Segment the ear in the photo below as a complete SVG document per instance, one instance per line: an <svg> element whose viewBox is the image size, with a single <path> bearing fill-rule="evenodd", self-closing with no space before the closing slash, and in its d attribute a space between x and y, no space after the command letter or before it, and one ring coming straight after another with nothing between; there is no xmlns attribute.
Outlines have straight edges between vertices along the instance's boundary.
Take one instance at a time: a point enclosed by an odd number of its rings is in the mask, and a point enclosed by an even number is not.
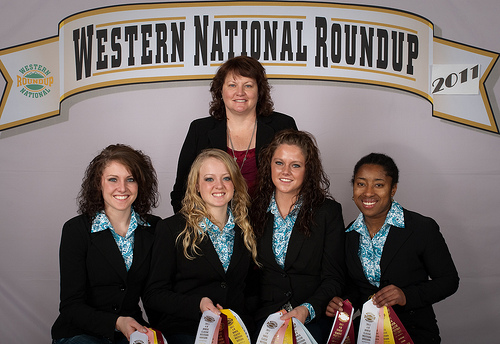
<svg viewBox="0 0 500 344"><path fill-rule="evenodd" d="M392 196L393 198L396 193L397 189L397 184L396 184L392 186L391 194L391 198Z"/></svg>

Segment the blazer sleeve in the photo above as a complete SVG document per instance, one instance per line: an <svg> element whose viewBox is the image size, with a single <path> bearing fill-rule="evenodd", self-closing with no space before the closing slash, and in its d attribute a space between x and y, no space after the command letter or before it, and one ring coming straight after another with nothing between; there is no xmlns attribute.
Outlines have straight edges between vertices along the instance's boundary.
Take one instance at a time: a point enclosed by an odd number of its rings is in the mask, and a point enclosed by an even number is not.
<svg viewBox="0 0 500 344"><path fill-rule="evenodd" d="M181 318L194 319L199 319L202 295L188 295L175 291L175 281L177 274L182 274L182 271L177 271L178 259L188 259L183 257L182 243L178 249L176 241L177 234L180 232L181 221L177 222L166 220L159 221L156 229L155 242L153 246L150 274L144 295L144 302L145 306L157 312L171 314L175 314Z"/></svg>
<svg viewBox="0 0 500 344"><path fill-rule="evenodd" d="M181 208L181 203L184 196L186 180L192 164L198 153L198 141L200 134L195 120L190 125L189 129L179 155L176 178L171 195L171 204L175 213L177 213Z"/></svg>
<svg viewBox="0 0 500 344"><path fill-rule="evenodd" d="M316 318L320 318L324 315L328 302L333 296L342 294L345 284L345 255L344 257L345 235L344 224L341 205L334 201L329 200L327 204L331 204L323 212L323 216L316 219L316 226L325 232L322 256L321 275L321 283L306 301L312 305L316 314Z"/></svg>
<svg viewBox="0 0 500 344"><path fill-rule="evenodd" d="M61 283L60 288L60 311L61 315L83 330L110 338L114 337L115 326L118 315L116 314L98 310L88 305L86 301L88 288L87 259L87 253L89 241L88 230L88 225L82 216L73 220L68 221L63 227L60 248L60 279Z"/></svg>
<svg viewBox="0 0 500 344"><path fill-rule="evenodd" d="M459 276L446 243L440 231L437 223L432 219L426 217L424 222L414 230L419 231L419 241L421 241L423 248L419 258L425 268L430 279L413 284L403 288L402 289L406 297L406 302L405 309L413 309L431 305L442 300L451 295L458 289L459 281ZM411 274L411 271L406 272Z"/></svg>

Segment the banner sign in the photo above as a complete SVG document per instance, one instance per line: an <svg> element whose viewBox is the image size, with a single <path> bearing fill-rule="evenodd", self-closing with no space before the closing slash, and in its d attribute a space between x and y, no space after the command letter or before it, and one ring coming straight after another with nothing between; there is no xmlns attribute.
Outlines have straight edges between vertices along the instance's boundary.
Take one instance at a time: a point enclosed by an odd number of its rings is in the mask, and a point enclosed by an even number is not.
<svg viewBox="0 0 500 344"><path fill-rule="evenodd" d="M170 81L211 79L220 65L229 58L240 55L250 55L264 64L269 79L296 79L340 81L385 86L413 93L432 103L434 116L497 133L497 127L484 84L498 57L496 53L433 37L433 23L418 15L393 9L370 6L310 2L250 1L228 2L187 2L121 5L90 10L69 16L59 23L59 36L0 50L0 69L7 83L0 104L0 130L6 129L59 114L60 103L70 96L86 91L118 85Z"/></svg>

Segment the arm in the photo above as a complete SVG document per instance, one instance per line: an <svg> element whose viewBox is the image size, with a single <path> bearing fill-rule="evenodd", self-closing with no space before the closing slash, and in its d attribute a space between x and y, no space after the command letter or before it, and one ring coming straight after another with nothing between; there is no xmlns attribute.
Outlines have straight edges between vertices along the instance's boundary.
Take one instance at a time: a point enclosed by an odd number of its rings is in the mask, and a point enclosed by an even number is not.
<svg viewBox="0 0 500 344"><path fill-rule="evenodd" d="M186 187L186 180L193 162L199 152L197 148L199 135L196 128L195 122L191 122L190 126L184 142L179 155L176 178L173 190L170 195L171 197L171 202L174 212L177 213L181 208L181 203L185 193Z"/></svg>
<svg viewBox="0 0 500 344"><path fill-rule="evenodd" d="M436 222L432 219L426 217L427 221L419 228L420 234L419 240L423 240L423 248L419 258L430 278L401 288L406 298L406 309L412 309L430 305L442 300L451 295L458 289L459 281L458 273L456 269L449 250Z"/></svg>
<svg viewBox="0 0 500 344"><path fill-rule="evenodd" d="M60 248L60 266L61 294L60 311L62 316L76 326L86 331L109 338L113 338L115 329L119 315L111 312L107 312L93 307L88 303L90 285L87 262L90 260L88 256L89 237L87 232L89 224L80 217L75 220L69 221L64 225L62 233ZM96 260L94 264L99 264Z"/></svg>
<svg viewBox="0 0 500 344"><path fill-rule="evenodd" d="M325 312L326 306L333 296L342 294L345 284L345 259L344 255L345 235L344 223L340 204L329 200L330 205L324 213L324 218L318 220L317 227L326 232L325 233L323 248L321 270L321 284L311 295L305 302L312 305L315 311L317 317L321 317Z"/></svg>
<svg viewBox="0 0 500 344"><path fill-rule="evenodd" d="M199 318L203 295L188 295L174 291L177 275L183 273L178 266L183 262L189 261L183 256L182 242L176 243L176 239L178 231L173 228L182 224L167 220L159 221L156 229L155 240L153 247L150 273L144 295L144 302L146 307L159 312L179 316L180 318L195 319Z"/></svg>

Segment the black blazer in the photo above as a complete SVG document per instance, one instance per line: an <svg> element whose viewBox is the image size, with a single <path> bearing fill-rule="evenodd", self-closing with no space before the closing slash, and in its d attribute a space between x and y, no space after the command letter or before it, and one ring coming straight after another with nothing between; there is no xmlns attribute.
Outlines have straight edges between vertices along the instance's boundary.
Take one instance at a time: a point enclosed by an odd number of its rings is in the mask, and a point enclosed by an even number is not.
<svg viewBox="0 0 500 344"><path fill-rule="evenodd" d="M186 221L180 213L159 222L157 228L152 261L151 272L144 299L145 306L156 312L156 316L149 318L151 325L163 332L166 336L174 334L185 334L196 335L201 315L200 304L202 297L209 297L215 305L219 304L223 307L232 309L241 316L247 326L249 319L244 305L245 301L244 292L246 275L250 265L251 255L244 245L241 232L238 226L235 226L235 239L232 257L226 273L210 239L207 235L199 246L202 254L191 261L184 256L182 242L176 242L177 235L184 229Z"/></svg>
<svg viewBox="0 0 500 344"><path fill-rule="evenodd" d="M332 297L343 290L344 284L344 237L345 233L341 205L334 200L326 199L322 205L314 210L314 223L311 227L311 236L307 237L294 227L290 238L286 256L284 269L277 264L272 249L272 240L274 217L271 213L267 213L264 235L258 240L258 261L263 265L261 271L261 286L260 291L261 307L256 314L257 321L265 318L270 314L281 310L283 305L290 302L293 308L305 303L309 303L313 306L316 316L315 321L324 315L327 304Z"/></svg>
<svg viewBox="0 0 500 344"><path fill-rule="evenodd" d="M60 248L60 314L52 328L52 339L58 339L71 337L82 334L87 334L95 336L103 336L111 340L114 338L116 321L119 316L130 316L140 323L145 324L139 304L139 300L145 286L149 270L155 227L160 218L155 216L149 216L145 219L151 226L138 226L135 232L134 252L133 263L127 273L125 263L117 245L110 231L106 230L98 233L90 233L91 221L87 216L80 215L66 222L63 227Z"/></svg>
<svg viewBox="0 0 500 344"><path fill-rule="evenodd" d="M217 148L227 152L227 145L226 120L218 120L212 117L204 117L206 118L196 119L191 123L179 156L176 179L171 196L171 203L175 212L179 211L181 207L181 202L184 197L186 186L186 180L193 162L197 156L203 149L212 148ZM282 130L291 128L297 129L296 123L292 117L274 111L270 116L257 116L256 146L256 157L258 165L258 155L262 148L270 143L276 133Z"/></svg>
<svg viewBox="0 0 500 344"><path fill-rule="evenodd" d="M458 289L459 279L458 274L447 246L436 222L432 219L404 209L405 228L391 227L384 246L380 264L381 270L381 288L391 284L401 288L406 297L406 306L393 306L393 308L415 343L436 343L440 341L438 328L432 304L452 295ZM356 307L360 308L365 301L380 289L370 284L364 274L358 252L360 235L356 231L346 232L346 262L349 278L348 296Z"/></svg>

